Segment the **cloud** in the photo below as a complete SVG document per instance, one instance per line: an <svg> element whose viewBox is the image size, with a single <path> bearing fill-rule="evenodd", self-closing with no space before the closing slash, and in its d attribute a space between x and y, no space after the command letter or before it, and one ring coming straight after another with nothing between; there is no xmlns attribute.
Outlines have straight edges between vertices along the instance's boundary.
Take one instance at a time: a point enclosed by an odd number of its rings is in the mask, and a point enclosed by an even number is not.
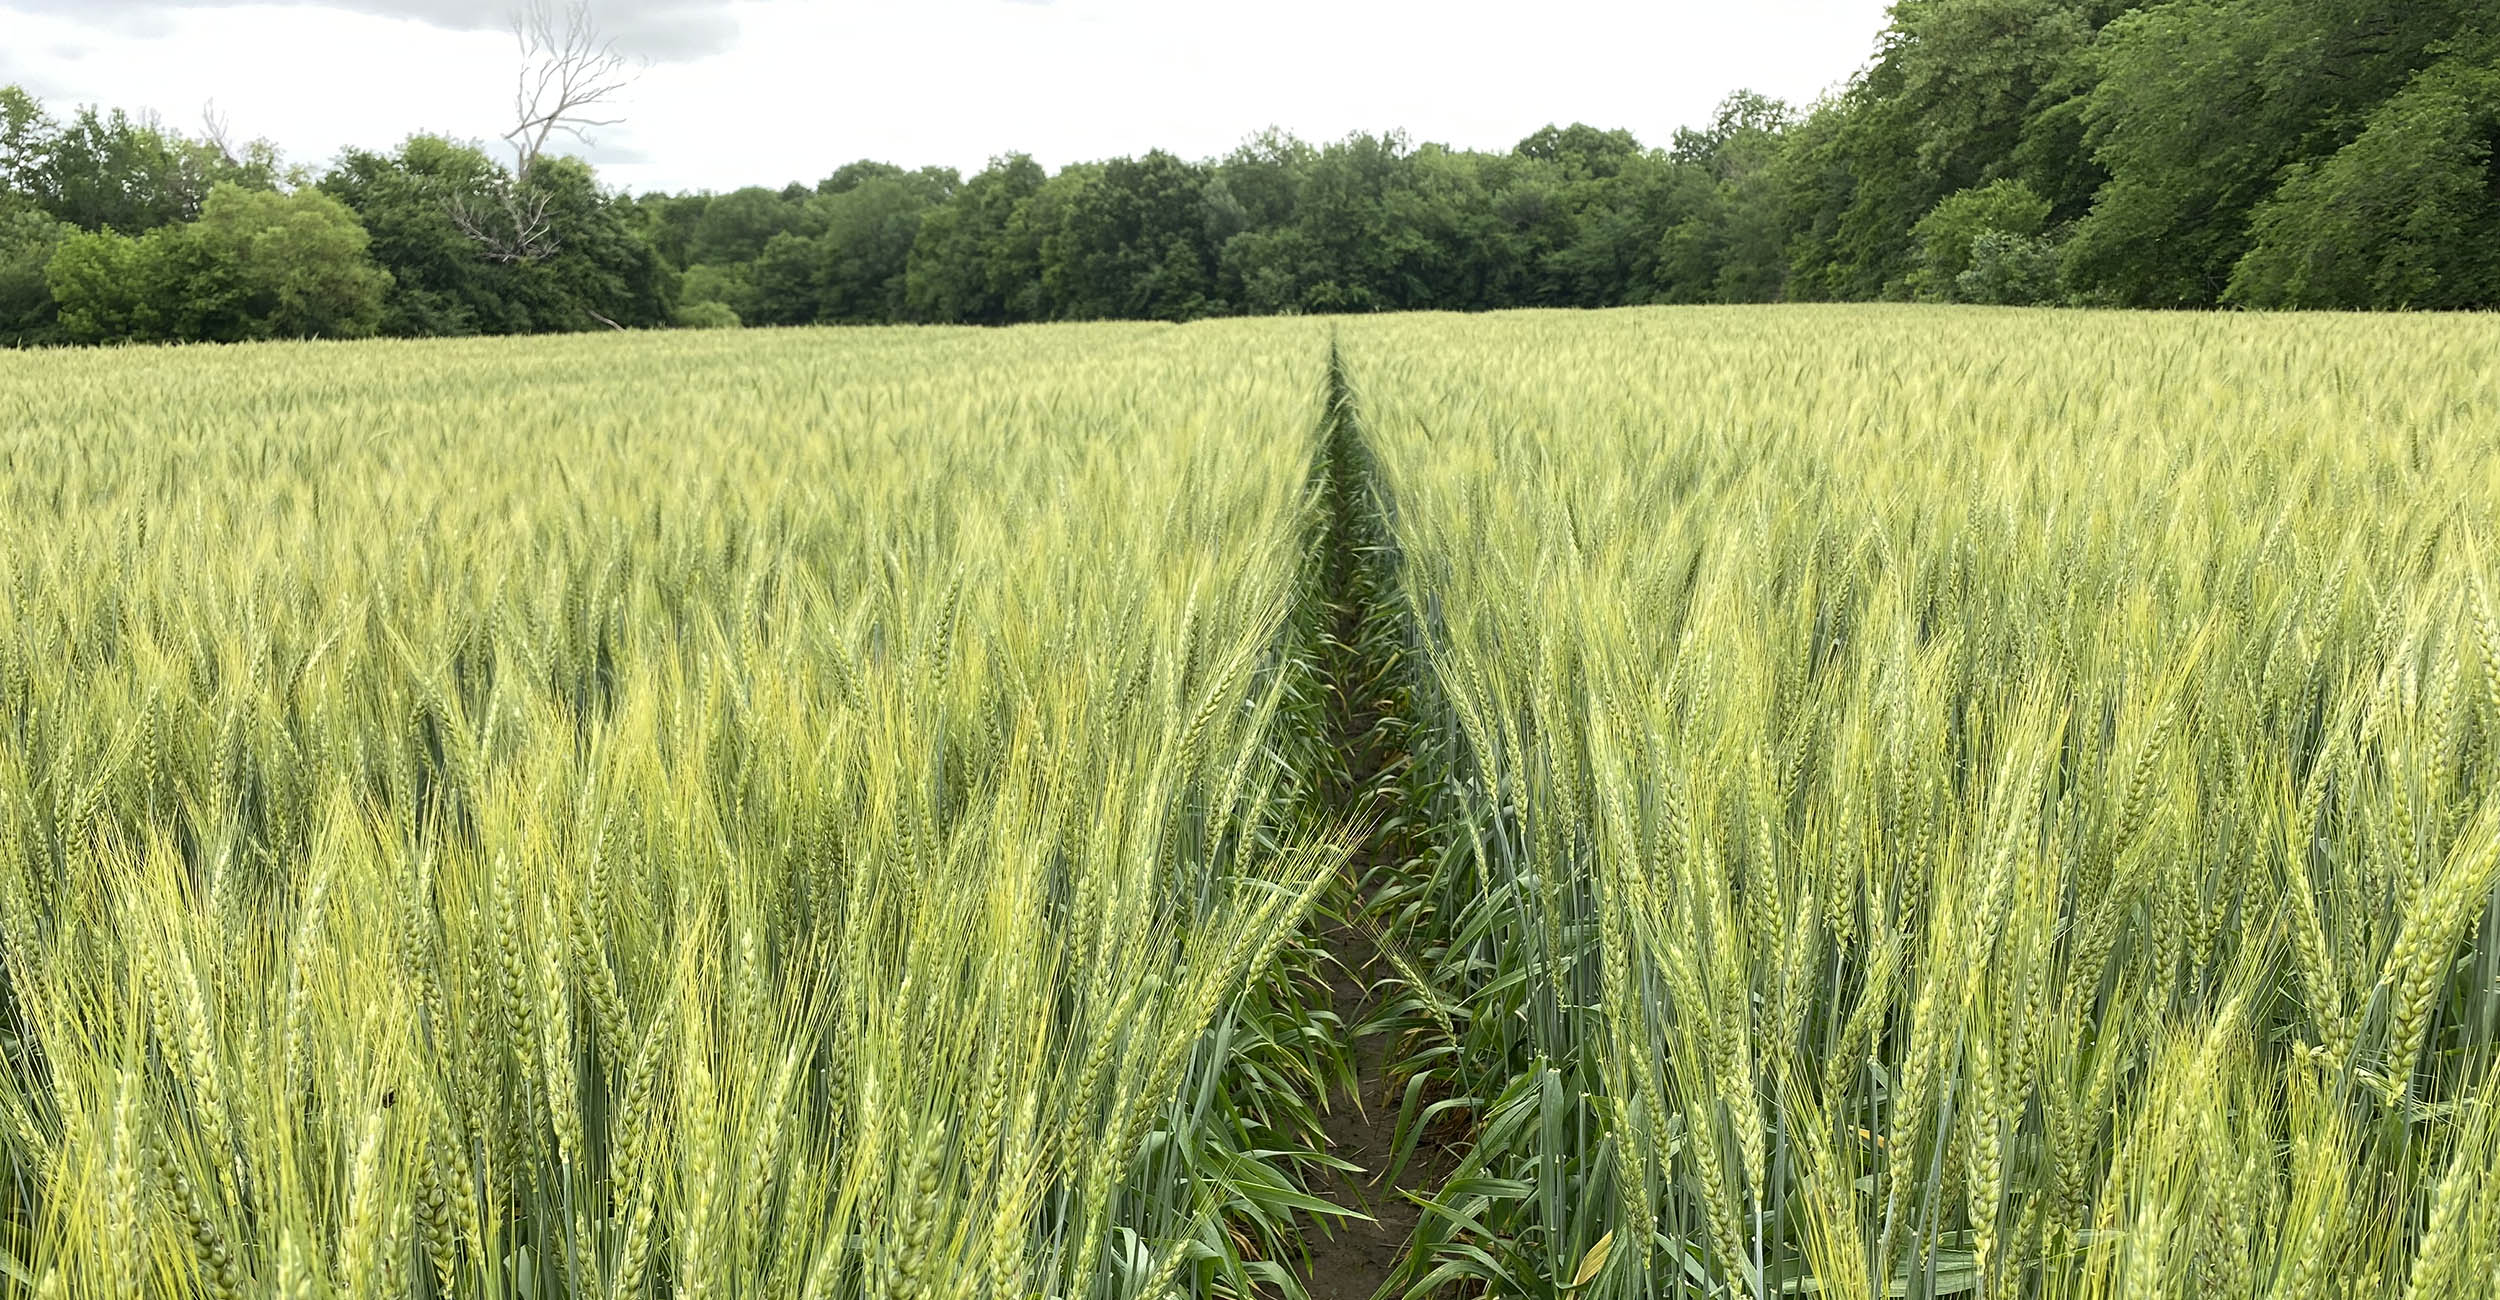
<svg viewBox="0 0 2500 1300"><path fill-rule="evenodd" d="M623 53L662 62L690 60L726 51L736 39L738 24L716 0L593 0L593 18ZM499 31L507 27L520 0L260 0L412 20L453 31ZM0 7L35 14L52 14L87 22L102 20L133 34L161 34L172 10L234 7L246 0L0 0Z"/></svg>
<svg viewBox="0 0 2500 1300"><path fill-rule="evenodd" d="M0 87L13 86L20 87L40 100L48 98L52 92L47 78L43 77L37 67L23 56L22 52L10 45L0 43Z"/></svg>
<svg viewBox="0 0 2500 1300"><path fill-rule="evenodd" d="M589 143L568 140L562 143L559 151L571 154L596 167L649 164L658 161L645 150L629 142L614 140L602 135L594 135Z"/></svg>

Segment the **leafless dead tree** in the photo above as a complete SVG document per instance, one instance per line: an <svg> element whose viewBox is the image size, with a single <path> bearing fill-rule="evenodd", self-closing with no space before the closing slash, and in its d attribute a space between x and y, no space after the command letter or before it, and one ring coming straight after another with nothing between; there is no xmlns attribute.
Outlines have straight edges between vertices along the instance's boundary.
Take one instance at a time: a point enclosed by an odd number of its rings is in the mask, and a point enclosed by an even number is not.
<svg viewBox="0 0 2500 1300"><path fill-rule="evenodd" d="M203 140L216 151L219 156L229 162L235 161L238 156L232 144L230 120L217 106L212 98L204 102L202 110L203 124Z"/></svg>
<svg viewBox="0 0 2500 1300"><path fill-rule="evenodd" d="M448 205L453 220L493 261L518 262L543 260L558 251L549 220L551 192L537 183L536 170L549 143L562 134L588 145L590 129L619 124L623 118L604 115L634 79L635 66L598 32L588 0L532 0L513 17L512 28L522 59L514 96L515 125L502 137L514 155L511 173L484 201L454 194Z"/></svg>

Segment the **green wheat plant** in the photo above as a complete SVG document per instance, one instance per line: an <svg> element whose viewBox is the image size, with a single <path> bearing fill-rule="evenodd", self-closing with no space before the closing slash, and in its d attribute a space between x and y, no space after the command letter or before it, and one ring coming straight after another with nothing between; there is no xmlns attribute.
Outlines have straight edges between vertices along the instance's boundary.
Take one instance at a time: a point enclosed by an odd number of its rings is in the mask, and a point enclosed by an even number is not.
<svg viewBox="0 0 2500 1300"><path fill-rule="evenodd" d="M2500 419L2492 324L2479 318L2234 318L1803 308L1379 319L1342 331L1390 584L1417 653L1408 689L1446 738L1427 791L1447 852L1405 885L1415 985L1462 1011L1445 1030L1410 1014L1417 1096L1468 1131L1468 1163L1433 1203L1397 1287L1410 1295L2223 1297L2486 1295L2500 1284L2491 1110L2500 1095L2500 623Z"/></svg>
<svg viewBox="0 0 2500 1300"><path fill-rule="evenodd" d="M1374 1187L1446 1166L1384 1297L2438 1300L2500 1291L2500 379L2480 318L2202 317L1869 307L1500 315L109 351L0 360L0 1290L45 1297L1110 1300L1304 1294L1311 1237L1357 1218L1308 1190L1333 1167L1320 1115L1359 1082L1397 1129ZM1333 989L1327 929L1378 950L1358 1016ZM1378 1036L1388 1065L1358 1081L1354 1040Z"/></svg>
<svg viewBox="0 0 2500 1300"><path fill-rule="evenodd" d="M727 343L696 337L109 352L10 361L0 381L0 994L0 1289L51 1297L1139 1297L1283 1283L1313 1118L1290 1053L1249 1088L1232 1061L1291 1021L1296 934L1346 848L1291 758L1310 651L1294 611L1318 521L1311 487L1325 332L1289 325L806 333Z"/></svg>

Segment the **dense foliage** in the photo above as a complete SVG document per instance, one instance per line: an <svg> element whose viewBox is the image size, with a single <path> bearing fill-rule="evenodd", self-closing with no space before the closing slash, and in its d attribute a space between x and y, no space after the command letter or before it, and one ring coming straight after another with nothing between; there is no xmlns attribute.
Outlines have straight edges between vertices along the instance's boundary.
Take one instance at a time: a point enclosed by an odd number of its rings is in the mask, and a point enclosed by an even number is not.
<svg viewBox="0 0 2500 1300"><path fill-rule="evenodd" d="M2189 307L2479 308L2500 305L2500 24L2471 0L1900 0L1870 65L1825 101L1800 109L1741 92L1662 148L1584 125L1545 128L1502 153L1362 133L1320 146L1269 132L1216 160L1190 161L1159 152L1048 171L1024 155L1006 154L975 175L854 162L817 184L630 199L603 193L578 163L542 178L555 193L552 259L513 264L482 257L448 210L506 180L498 163L466 145L418 136L390 155L348 150L319 177L285 171L265 147L243 155L120 115L82 109L64 124L17 89L0 90L0 344L102 338L504 333L675 324L966 323L1278 313L1890 298ZM391 277L377 322L364 310L192 320L128 308L64 321L41 276L68 227L134 237L198 218L215 185L317 187L344 202L370 234L368 258ZM169 281L166 256L78 252L90 296L100 275L130 277L106 297L140 305Z"/></svg>
<svg viewBox="0 0 2500 1300"><path fill-rule="evenodd" d="M16 87L0 87L0 344L502 334L666 325L674 319L677 273L658 254L631 202L602 191L586 164L551 158L532 171L532 195L543 196L553 253L537 260L497 260L461 228L462 203L483 204L507 178L504 168L475 148L421 135L387 156L349 149L321 176L282 167L264 145L234 152L147 121L83 110L62 124Z"/></svg>

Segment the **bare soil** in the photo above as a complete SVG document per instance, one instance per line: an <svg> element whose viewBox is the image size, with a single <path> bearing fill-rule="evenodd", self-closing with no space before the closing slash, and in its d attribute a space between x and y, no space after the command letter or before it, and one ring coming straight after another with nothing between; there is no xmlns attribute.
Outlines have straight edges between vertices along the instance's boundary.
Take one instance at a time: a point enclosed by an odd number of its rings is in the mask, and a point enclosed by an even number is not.
<svg viewBox="0 0 2500 1300"><path fill-rule="evenodd" d="M1394 1185L1376 1181L1393 1160L1397 1098L1390 1093L1386 1072L1389 1040L1381 1034L1357 1042L1361 1097L1334 1097L1324 1123L1332 1154L1361 1167L1361 1174L1336 1174L1323 1193L1339 1204L1373 1217L1332 1221L1311 1242L1307 1288L1313 1300L1369 1300L1393 1274L1419 1222L1420 1209L1405 1193L1429 1194L1437 1190L1458 1162L1458 1154L1428 1129ZM1327 946L1342 968L1330 987L1335 1011L1349 1027L1360 1023L1370 1004L1369 984L1387 974L1387 966L1373 942L1356 928L1340 926L1327 937Z"/></svg>

